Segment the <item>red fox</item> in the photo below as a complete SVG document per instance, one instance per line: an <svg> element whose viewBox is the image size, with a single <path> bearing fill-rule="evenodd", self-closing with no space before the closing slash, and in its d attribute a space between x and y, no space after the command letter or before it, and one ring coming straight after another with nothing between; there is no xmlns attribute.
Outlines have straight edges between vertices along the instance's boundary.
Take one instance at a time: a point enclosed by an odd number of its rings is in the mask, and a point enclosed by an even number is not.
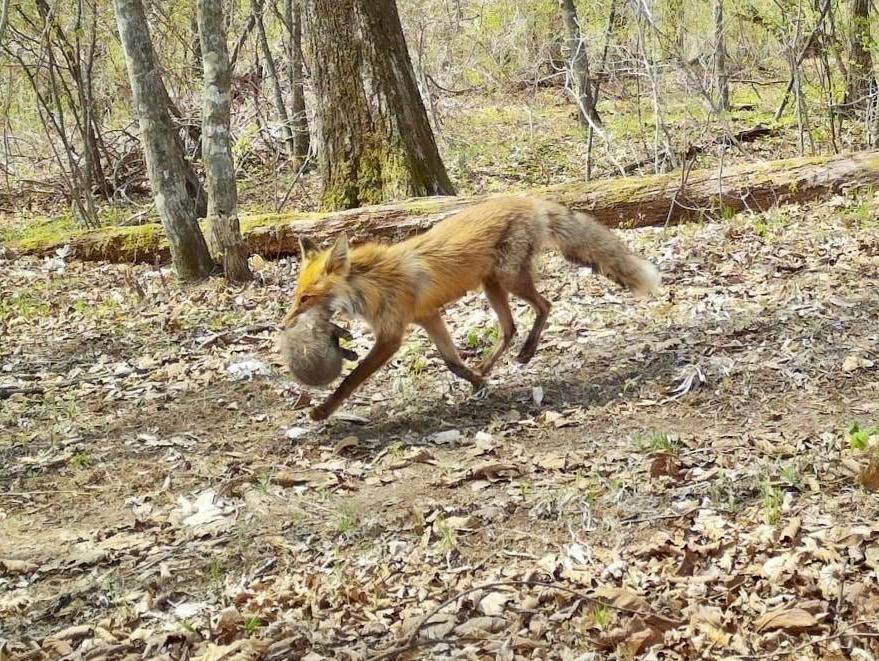
<svg viewBox="0 0 879 661"><path fill-rule="evenodd" d="M414 323L425 329L450 371L479 390L497 360L508 347L516 331L508 300L509 293L526 301L536 312L534 323L518 355L518 362L527 363L534 355L551 306L535 287L533 261L545 247L554 246L570 262L591 267L639 296L653 293L659 285L659 273L651 263L631 253L616 235L586 214L573 212L556 203L528 197L498 197L473 206L444 219L428 231L393 245L370 243L350 248L345 235L340 236L332 247L319 252L310 241L301 240L302 261L294 302L282 323L288 326L303 311L319 306L363 318L375 334L375 345L324 402L311 411L313 420L326 419L359 386L398 351L408 326ZM481 287L498 318L500 329L498 340L475 371L463 362L441 317L442 307Z"/></svg>

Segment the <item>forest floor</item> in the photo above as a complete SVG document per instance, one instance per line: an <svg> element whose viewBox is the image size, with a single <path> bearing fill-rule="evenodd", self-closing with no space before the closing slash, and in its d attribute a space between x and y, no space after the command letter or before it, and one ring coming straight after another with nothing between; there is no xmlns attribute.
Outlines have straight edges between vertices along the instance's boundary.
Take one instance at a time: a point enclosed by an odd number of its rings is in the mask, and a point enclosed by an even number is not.
<svg viewBox="0 0 879 661"><path fill-rule="evenodd" d="M20 257L0 267L0 532L0 659L85 658L375 658L395 649L433 658L678 658L871 658L879 653L879 376L879 237L876 200L868 195L736 217L727 221L624 233L625 239L661 266L665 285L661 297L640 301L551 254L541 261L542 289L554 306L539 356L527 367L501 360L486 398L476 399L446 371L421 333L413 332L399 355L326 424L308 420L306 402L324 393L301 391L277 363L272 330L291 297L296 263L258 261L259 282L232 291L217 280L182 289L167 269ZM471 361L491 342L494 321L483 298L475 294L448 308L445 316ZM366 352L370 337L354 322L355 351ZM531 312L516 306L521 338Z"/></svg>

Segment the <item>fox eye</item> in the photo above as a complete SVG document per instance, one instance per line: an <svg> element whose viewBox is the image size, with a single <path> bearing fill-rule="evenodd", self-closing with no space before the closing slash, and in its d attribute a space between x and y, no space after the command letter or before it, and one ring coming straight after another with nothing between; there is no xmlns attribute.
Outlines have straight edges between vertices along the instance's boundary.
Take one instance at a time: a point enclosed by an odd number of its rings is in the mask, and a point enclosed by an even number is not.
<svg viewBox="0 0 879 661"><path fill-rule="evenodd" d="M312 295L303 295L301 296L300 297L300 304L303 304L308 302L314 298Z"/></svg>

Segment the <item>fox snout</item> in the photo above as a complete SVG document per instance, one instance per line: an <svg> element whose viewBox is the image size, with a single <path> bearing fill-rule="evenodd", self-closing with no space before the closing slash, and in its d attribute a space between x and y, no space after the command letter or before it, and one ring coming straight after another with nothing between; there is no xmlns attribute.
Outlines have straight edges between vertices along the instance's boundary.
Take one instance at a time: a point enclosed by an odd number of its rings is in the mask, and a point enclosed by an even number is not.
<svg viewBox="0 0 879 661"><path fill-rule="evenodd" d="M287 327L293 324L298 316L306 311L320 306L326 304L326 297L317 295L298 295L293 304L281 321L283 327Z"/></svg>
<svg viewBox="0 0 879 661"><path fill-rule="evenodd" d="M294 324L296 318L301 311L296 308L290 308L284 316L281 321L281 328L288 328Z"/></svg>

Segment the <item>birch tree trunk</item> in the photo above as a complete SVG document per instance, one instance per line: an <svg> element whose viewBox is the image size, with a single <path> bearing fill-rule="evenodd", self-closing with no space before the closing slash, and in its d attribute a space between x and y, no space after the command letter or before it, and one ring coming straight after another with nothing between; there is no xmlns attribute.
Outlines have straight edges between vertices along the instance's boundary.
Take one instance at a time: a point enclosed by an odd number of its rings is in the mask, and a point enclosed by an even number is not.
<svg viewBox="0 0 879 661"><path fill-rule="evenodd" d="M417 84L394 0L304 0L303 11L306 36L310 51L311 75L317 99L317 132L323 188L322 205L323 209L343 209L408 197L453 194L454 189L440 157Z"/></svg>
<svg viewBox="0 0 879 661"><path fill-rule="evenodd" d="M714 51L715 86L717 91L717 107L724 112L730 110L729 82L724 31L724 0L714 0L715 53Z"/></svg>
<svg viewBox="0 0 879 661"><path fill-rule="evenodd" d="M224 24L222 0L198 0L197 14L201 59L204 77L204 104L202 134L202 146L208 201L207 238L210 251L215 260L223 266L225 277L228 282L244 282L253 279L247 261L247 252L241 236L237 210L237 192L230 132L231 76Z"/></svg>
<svg viewBox="0 0 879 661"><path fill-rule="evenodd" d="M149 178L155 198L156 207L169 241L173 263L178 276L185 281L205 278L212 272L214 265L196 219L193 200L187 192L183 158L180 152L172 123L165 104L164 89L160 78L158 64L141 0L113 0L120 37L130 81L135 112L138 118Z"/></svg>
<svg viewBox="0 0 879 661"><path fill-rule="evenodd" d="M301 165L308 156L310 149L310 136L304 96L304 65L302 47L302 21L301 0L285 0L285 12L290 34L289 43L289 54L290 84L292 96L291 102L293 142L293 151L297 164Z"/></svg>
<svg viewBox="0 0 879 661"><path fill-rule="evenodd" d="M584 127L589 127L590 123L601 127L601 121L596 109L596 102L593 96L585 41L583 40L573 0L560 0L560 8L565 30L568 55L568 67L571 87L578 109L578 115Z"/></svg>
<svg viewBox="0 0 879 661"><path fill-rule="evenodd" d="M295 157L294 140L289 117L284 101L280 80L274 58L271 52L265 29L263 17L263 4L261 0L252 0L252 10L263 55L268 75L271 81L274 103L278 117L282 124L285 148L291 158Z"/></svg>

